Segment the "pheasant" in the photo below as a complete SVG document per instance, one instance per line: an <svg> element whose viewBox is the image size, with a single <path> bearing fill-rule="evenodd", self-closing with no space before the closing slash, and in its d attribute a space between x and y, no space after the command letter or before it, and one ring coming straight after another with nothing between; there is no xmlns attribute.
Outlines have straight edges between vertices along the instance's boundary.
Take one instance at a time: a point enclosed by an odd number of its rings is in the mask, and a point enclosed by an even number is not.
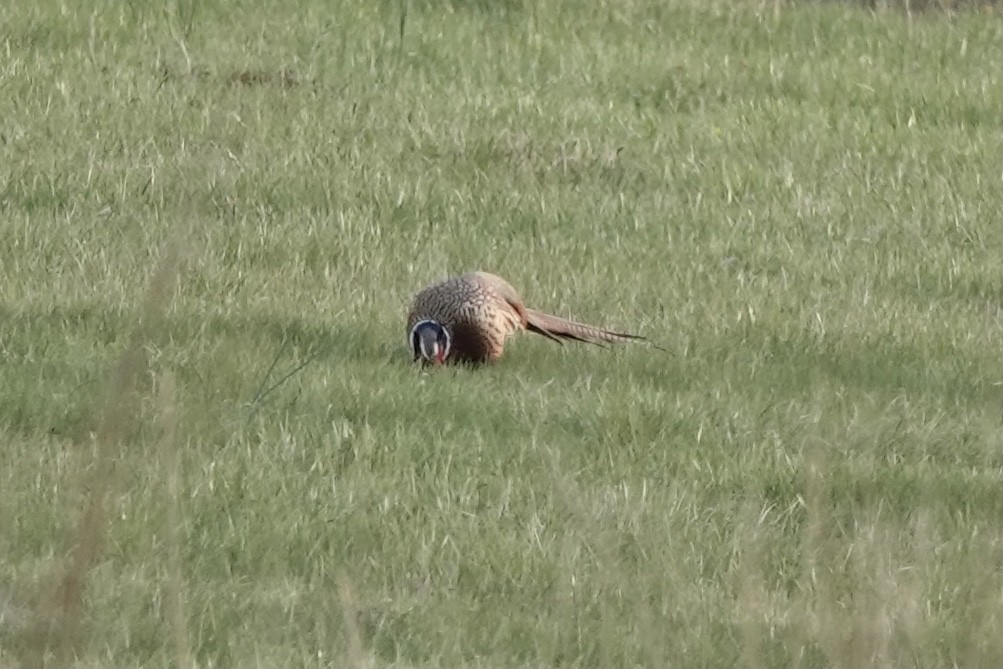
<svg viewBox="0 0 1003 669"><path fill-rule="evenodd" d="M520 330L535 332L559 343L566 339L597 344L643 340L641 336L613 331L564 319L526 307L516 290L501 277L485 272L469 272L426 287L415 296L407 318L408 339L415 361L420 359L426 364L440 365L449 362L483 362L494 361L501 357L507 337Z"/></svg>

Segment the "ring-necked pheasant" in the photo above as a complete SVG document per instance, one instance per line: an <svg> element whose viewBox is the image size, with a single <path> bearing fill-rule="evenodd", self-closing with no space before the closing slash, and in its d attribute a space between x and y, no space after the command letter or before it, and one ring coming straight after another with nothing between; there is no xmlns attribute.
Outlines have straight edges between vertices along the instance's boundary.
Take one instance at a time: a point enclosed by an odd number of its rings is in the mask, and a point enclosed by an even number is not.
<svg viewBox="0 0 1003 669"><path fill-rule="evenodd" d="M560 343L562 338L598 344L642 340L641 336L617 332L571 321L526 307L516 290L501 277L486 272L470 272L426 287L415 296L407 318L408 341L415 360L433 364L444 364L448 362L483 362L496 360L502 355L506 338L517 331L530 330Z"/></svg>

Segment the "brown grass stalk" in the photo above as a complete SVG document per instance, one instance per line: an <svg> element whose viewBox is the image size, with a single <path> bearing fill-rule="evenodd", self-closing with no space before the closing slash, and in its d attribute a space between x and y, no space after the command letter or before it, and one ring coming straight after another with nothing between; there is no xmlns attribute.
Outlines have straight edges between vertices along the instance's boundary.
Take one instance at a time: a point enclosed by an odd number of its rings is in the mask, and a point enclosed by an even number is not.
<svg viewBox="0 0 1003 669"><path fill-rule="evenodd" d="M139 383L147 368L145 348L156 332L169 302L172 286L178 271L177 255L169 253L154 273L144 299L139 326L111 372L102 403L95 417L89 453L92 460L80 466L80 511L68 532L63 560L57 562L52 576L38 597L32 619L21 634L20 658L23 667L70 666L78 653L84 625L84 598L88 575L100 559L108 526L107 499L115 484L115 455L127 444L134 433L139 412Z"/></svg>

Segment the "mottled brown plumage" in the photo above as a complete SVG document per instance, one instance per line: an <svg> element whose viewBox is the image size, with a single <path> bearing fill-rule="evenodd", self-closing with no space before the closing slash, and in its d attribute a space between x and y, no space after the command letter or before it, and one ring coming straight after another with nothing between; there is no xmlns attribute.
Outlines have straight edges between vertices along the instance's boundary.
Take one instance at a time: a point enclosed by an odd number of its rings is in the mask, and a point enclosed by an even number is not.
<svg viewBox="0 0 1003 669"><path fill-rule="evenodd" d="M416 295L408 314L407 329L416 360L423 355L415 330L427 325L443 327L449 335L441 338L446 352L431 362L483 362L496 360L502 355L507 337L520 330L529 330L559 342L562 338L598 344L621 342L644 339L636 335L617 332L568 320L525 307L517 291L501 277L483 272L472 272L444 280L425 288ZM433 341L429 346L439 350Z"/></svg>

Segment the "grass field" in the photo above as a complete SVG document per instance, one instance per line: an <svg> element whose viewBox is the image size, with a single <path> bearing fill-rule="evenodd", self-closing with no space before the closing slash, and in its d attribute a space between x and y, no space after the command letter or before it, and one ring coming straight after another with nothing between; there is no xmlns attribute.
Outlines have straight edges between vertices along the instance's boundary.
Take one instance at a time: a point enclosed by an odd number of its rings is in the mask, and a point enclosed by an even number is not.
<svg viewBox="0 0 1003 669"><path fill-rule="evenodd" d="M1001 642L1000 85L999 14L981 9L911 13L833 3L733 2L266 2L70 3L41 0L0 10L0 666L921 666L1001 666ZM419 372L405 350L404 315L410 295L428 282L474 268L505 275L534 307L643 334L663 348L560 346L529 334L512 340L498 365Z"/></svg>

